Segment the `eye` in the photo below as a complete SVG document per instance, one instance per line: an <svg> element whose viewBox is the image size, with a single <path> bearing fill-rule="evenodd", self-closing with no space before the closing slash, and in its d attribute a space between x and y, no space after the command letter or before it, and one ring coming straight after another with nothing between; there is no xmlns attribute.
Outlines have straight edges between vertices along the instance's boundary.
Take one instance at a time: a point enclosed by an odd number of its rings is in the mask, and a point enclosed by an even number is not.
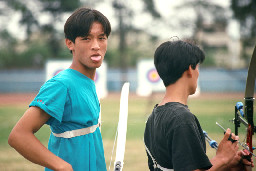
<svg viewBox="0 0 256 171"><path fill-rule="evenodd" d="M89 40L89 37L83 37L82 40Z"/></svg>
<svg viewBox="0 0 256 171"><path fill-rule="evenodd" d="M105 40L108 39L104 36L98 38L101 40Z"/></svg>

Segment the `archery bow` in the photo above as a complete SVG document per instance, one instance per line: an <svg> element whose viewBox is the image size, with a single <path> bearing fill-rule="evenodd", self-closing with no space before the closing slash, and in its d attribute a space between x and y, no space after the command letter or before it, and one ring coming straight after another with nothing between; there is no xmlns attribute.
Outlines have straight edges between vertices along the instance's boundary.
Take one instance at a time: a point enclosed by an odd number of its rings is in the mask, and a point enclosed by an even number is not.
<svg viewBox="0 0 256 171"><path fill-rule="evenodd" d="M248 74L246 83L245 96L244 116L246 120L244 120L241 116L243 116L243 112L242 107L243 109L243 104L240 102L237 103L235 107L235 117L234 121L235 127L235 134L238 135L238 127L240 127L240 123L243 123L246 127L247 125L247 130L246 145L248 148L247 150L253 154L252 138L253 135L256 130L255 126L254 125L253 117L254 109L253 111L254 99L255 80L256 76L256 46L255 46L248 70ZM249 154L250 159L252 155L252 154Z"/></svg>
<svg viewBox="0 0 256 171"><path fill-rule="evenodd" d="M122 171L123 167L123 163L125 150L126 136L127 128L128 110L128 103L129 89L129 85L130 85L127 81L123 86L121 91L120 104L119 119L117 133L118 136L117 141L116 154L116 158L114 164L114 171ZM115 142L114 140L114 144L113 148L115 146ZM109 167L109 171L110 171L110 165ZM116 138L115 139L116 141ZM113 150L112 151L113 153ZM111 164L111 161L110 162Z"/></svg>

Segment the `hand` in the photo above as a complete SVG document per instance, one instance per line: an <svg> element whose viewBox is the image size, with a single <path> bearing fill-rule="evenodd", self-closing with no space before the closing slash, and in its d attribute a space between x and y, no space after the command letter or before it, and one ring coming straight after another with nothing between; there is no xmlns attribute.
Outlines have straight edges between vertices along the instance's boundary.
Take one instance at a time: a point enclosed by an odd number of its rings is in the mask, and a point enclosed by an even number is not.
<svg viewBox="0 0 256 171"><path fill-rule="evenodd" d="M251 157L249 162L248 159L247 159L243 156L248 156L251 154L246 150L242 150L238 152L241 152L239 153L240 157L240 162L241 164L249 166L254 167L254 164L252 159Z"/></svg>
<svg viewBox="0 0 256 171"><path fill-rule="evenodd" d="M250 153L249 152L245 150L240 150L242 151L238 151L236 155L233 159L230 164L231 169L229 170L235 171L246 170L245 167L247 166L254 167L254 164L252 159L251 157L249 162L248 159L247 159L243 156L249 156Z"/></svg>
<svg viewBox="0 0 256 171"><path fill-rule="evenodd" d="M220 159L225 165L229 165L229 164L234 158L234 156L236 156L238 148L238 141L239 137L234 135L234 134L230 132L232 131L229 129L228 128L224 136L224 137L220 143L218 147L218 149L216 153L216 157ZM240 161L240 158L239 159Z"/></svg>

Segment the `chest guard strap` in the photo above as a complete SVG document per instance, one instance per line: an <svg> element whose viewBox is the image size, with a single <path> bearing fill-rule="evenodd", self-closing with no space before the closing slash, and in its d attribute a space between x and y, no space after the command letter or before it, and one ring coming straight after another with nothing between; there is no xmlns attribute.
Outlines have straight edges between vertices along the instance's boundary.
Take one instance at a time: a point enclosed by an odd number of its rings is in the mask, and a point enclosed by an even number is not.
<svg viewBox="0 0 256 171"><path fill-rule="evenodd" d="M96 130L100 125L100 123L97 124L86 128L84 128L75 130L63 132L64 133L53 133L52 131L52 133L55 137L70 138L71 138L84 135L95 132Z"/></svg>

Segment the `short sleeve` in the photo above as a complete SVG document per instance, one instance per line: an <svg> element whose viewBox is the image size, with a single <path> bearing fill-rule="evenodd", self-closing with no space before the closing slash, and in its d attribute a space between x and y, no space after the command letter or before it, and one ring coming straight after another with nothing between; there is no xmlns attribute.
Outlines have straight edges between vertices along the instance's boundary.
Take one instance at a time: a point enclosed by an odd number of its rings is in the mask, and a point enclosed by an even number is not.
<svg viewBox="0 0 256 171"><path fill-rule="evenodd" d="M48 114L56 119L60 122L62 121L63 114L65 105L67 98L67 90L66 86L61 83L61 82L53 80L49 80L42 86L39 92L35 98L30 104L29 107L34 106L38 107L45 111Z"/></svg>
<svg viewBox="0 0 256 171"><path fill-rule="evenodd" d="M211 167L212 166L205 152L201 141L199 135L196 131L196 130L192 124L183 124L185 125L181 125L175 129L173 137L172 147L172 153L173 167L175 171L182 170L182 171L200 169L207 169Z"/></svg>

